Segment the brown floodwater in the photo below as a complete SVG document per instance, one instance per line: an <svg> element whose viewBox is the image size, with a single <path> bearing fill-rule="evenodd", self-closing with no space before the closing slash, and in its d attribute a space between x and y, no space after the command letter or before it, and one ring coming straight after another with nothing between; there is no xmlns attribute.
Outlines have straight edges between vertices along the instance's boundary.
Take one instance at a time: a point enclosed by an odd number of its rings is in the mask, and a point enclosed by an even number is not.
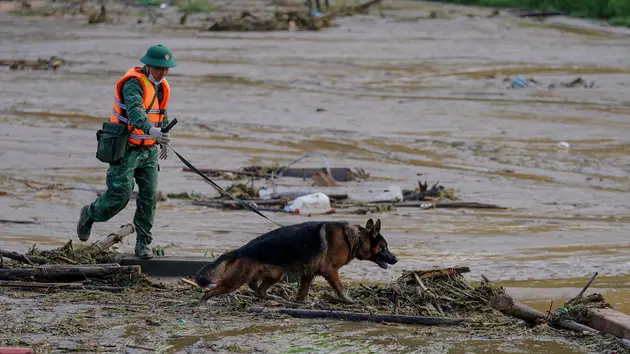
<svg viewBox="0 0 630 354"><path fill-rule="evenodd" d="M57 247L70 239L78 243L75 230L80 208L96 198L95 190L105 189L105 165L95 159L95 133L111 109L114 85L123 72L136 64L148 46L159 42L170 47L178 64L168 78L173 90L169 113L180 122L172 131L173 147L199 168L237 169L250 164L287 164L307 153L325 155L331 167L361 168L376 178L370 181L341 183L336 188L317 188L299 179L284 178L278 183L285 189L349 194L351 198L369 200L390 184L413 189L419 180L455 188L458 199L506 206L506 211L401 208L367 216L337 214L308 217L275 213L267 215L284 224L316 219L365 223L368 217L382 219L382 232L401 261L387 271L361 261L350 264L341 271L344 280L387 282L399 276L404 269L469 265L471 279L479 281L481 274L504 285L518 298L546 311L552 299L557 306L576 294L594 271L600 274L589 291L599 291L620 310L630 313L630 212L627 200L630 196L630 72L628 36L568 29L502 16L487 19L490 10L396 1L383 6L384 16L358 16L339 19L337 27L318 32L219 33L151 27L131 21L120 26L104 25L88 26L81 20L18 17L0 12L2 60L62 57L69 63L55 71L12 71L0 66L0 219L34 221L38 224L1 224L2 249L23 251L35 244L41 248ZM154 244L166 247L166 254L199 256L227 251L274 227L271 223L248 211L223 211L191 205L189 201L172 199L159 203L154 228ZM172 154L160 164L159 189L168 193L193 192L216 196L216 191L195 174L182 171L183 164ZM562 343L530 342L525 338L518 344L468 341L449 344L448 352L495 350L562 353ZM92 239L99 239L131 220L136 207L133 199L125 210L107 222L94 225ZM365 349L396 351L425 344L424 339L404 337L385 346L367 341ZM436 7L479 15L426 20L413 19ZM512 90L504 79L516 75L537 80L537 86ZM381 328L367 325L347 329L347 338L336 337L337 349L342 342ZM299 333L284 340L327 344L330 339ZM561 86L579 77L593 86L589 88ZM297 166L322 166L318 157L301 161ZM134 238L121 245L120 252L133 252ZM570 149L559 147L558 142L569 142ZM196 338L181 339L181 343L198 342ZM232 181L217 181L226 188Z"/></svg>

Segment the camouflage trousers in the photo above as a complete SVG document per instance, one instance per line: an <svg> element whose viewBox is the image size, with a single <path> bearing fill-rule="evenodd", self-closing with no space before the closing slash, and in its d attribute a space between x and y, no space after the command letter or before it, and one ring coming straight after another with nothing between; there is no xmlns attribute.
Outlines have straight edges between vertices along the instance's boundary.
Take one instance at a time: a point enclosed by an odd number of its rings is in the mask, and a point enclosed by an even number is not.
<svg viewBox="0 0 630 354"><path fill-rule="evenodd" d="M157 202L156 193L158 181L158 147L155 145L150 147L138 147L128 150L120 163L110 166L107 172L106 179L107 191L91 203L88 213L89 217L96 222L103 222L107 221L116 215L126 207L131 197L134 186L134 177L138 187L138 193L136 201L137 207L133 221L136 234L136 251L152 243L152 229Z"/></svg>

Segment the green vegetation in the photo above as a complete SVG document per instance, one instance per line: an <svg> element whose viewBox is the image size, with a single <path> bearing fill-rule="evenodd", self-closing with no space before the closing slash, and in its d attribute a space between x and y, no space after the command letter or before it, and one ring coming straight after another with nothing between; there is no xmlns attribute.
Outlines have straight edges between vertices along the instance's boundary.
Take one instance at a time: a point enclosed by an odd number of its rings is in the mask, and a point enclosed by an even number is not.
<svg viewBox="0 0 630 354"><path fill-rule="evenodd" d="M465 5L471 5L504 8L528 8L544 10L554 10L559 11L566 15L584 18L589 18L605 20L613 25L630 26L630 0L430 0L428 1L451 3Z"/></svg>

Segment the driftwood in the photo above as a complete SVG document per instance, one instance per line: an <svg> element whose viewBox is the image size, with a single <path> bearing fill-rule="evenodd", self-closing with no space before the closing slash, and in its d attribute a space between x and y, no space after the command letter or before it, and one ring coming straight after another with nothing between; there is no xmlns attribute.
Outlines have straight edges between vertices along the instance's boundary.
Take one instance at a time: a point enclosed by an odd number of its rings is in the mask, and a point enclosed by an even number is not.
<svg viewBox="0 0 630 354"><path fill-rule="evenodd" d="M403 202L393 204L397 207L410 207L426 209L439 208L470 208L493 209L507 209L507 208L492 204L488 204L473 202L427 202Z"/></svg>
<svg viewBox="0 0 630 354"><path fill-rule="evenodd" d="M271 174L263 171L228 170L220 169L198 169L201 173L216 177L228 174L238 175L261 178L271 178ZM278 174L282 173L282 177L288 177L308 179L315 173L322 172L322 168L290 168L284 169L280 168ZM332 167L330 170L331 177L337 181L348 181L354 178L352 172L349 168L341 167ZM183 167L181 171L188 172L195 172L187 167Z"/></svg>
<svg viewBox="0 0 630 354"><path fill-rule="evenodd" d="M368 322L384 322L410 324L433 325L455 325L475 322L471 319L465 318L451 318L428 316L389 315L383 314L373 314L354 312L323 310L292 309L286 308L281 308L272 310L268 310L262 307L253 307L248 309L248 312L259 313L273 313L286 314L293 317L304 318L327 318L340 319L349 321Z"/></svg>
<svg viewBox="0 0 630 354"><path fill-rule="evenodd" d="M0 219L0 223L3 224L38 224L40 223L36 221L26 220L16 220Z"/></svg>
<svg viewBox="0 0 630 354"><path fill-rule="evenodd" d="M115 275L132 275L141 273L141 267L138 265L133 265L121 266L117 264L113 265L91 265L87 266L81 265L51 265L32 268L0 269L0 280L23 280L25 279L37 281L63 281L84 280L88 278L102 278Z"/></svg>
<svg viewBox="0 0 630 354"><path fill-rule="evenodd" d="M470 272L470 267L453 267L451 268L437 269L427 270L413 271L420 279L435 278L445 276L452 276Z"/></svg>
<svg viewBox="0 0 630 354"><path fill-rule="evenodd" d="M552 325L554 325L545 313L532 308L528 306L514 301L510 295L503 293L492 298L490 303L493 308L511 316L521 319L529 323L537 323L546 322ZM600 331L597 330L570 320L561 320L555 322L555 326L579 332L590 332L597 333Z"/></svg>
<svg viewBox="0 0 630 354"><path fill-rule="evenodd" d="M47 263L47 260L40 258L36 256L27 256L16 252L1 250L0 248L0 256L4 257L28 264L32 265L37 264L43 264Z"/></svg>
<svg viewBox="0 0 630 354"><path fill-rule="evenodd" d="M126 289L123 287L99 286L86 285L79 283L49 283L31 282L9 281L0 281L0 287L6 287L17 288L30 289L34 288L43 289L50 289L73 290L93 290L111 292L117 293L122 292Z"/></svg>
<svg viewBox="0 0 630 354"><path fill-rule="evenodd" d="M106 237L106 239L102 241L98 241L94 243L94 246L99 248L102 250L106 250L111 247L117 243L121 242L127 236L133 234L135 230L132 224L126 224L121 226L118 232L112 233Z"/></svg>

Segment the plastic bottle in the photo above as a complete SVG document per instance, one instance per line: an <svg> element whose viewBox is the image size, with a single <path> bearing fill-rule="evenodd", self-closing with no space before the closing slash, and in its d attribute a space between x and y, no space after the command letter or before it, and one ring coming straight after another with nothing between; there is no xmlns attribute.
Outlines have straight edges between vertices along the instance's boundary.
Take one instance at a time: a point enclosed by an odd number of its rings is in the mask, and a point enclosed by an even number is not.
<svg viewBox="0 0 630 354"><path fill-rule="evenodd" d="M320 192L302 196L295 199L285 206L284 210L287 212L292 213L309 215L310 214L325 214L334 210L331 207L330 201L328 196Z"/></svg>

